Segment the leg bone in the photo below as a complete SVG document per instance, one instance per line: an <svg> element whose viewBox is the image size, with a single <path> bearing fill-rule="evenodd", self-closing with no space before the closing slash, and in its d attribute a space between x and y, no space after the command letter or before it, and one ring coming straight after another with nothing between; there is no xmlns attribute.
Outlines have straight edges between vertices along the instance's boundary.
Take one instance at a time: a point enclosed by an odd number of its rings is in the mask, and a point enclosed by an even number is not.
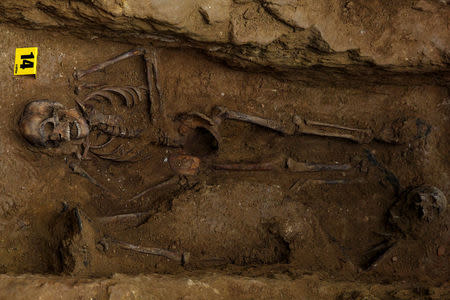
<svg viewBox="0 0 450 300"><path fill-rule="evenodd" d="M379 265L385 261L391 256L393 251L395 250L395 246L397 245L397 241L392 241L388 240L374 247L367 252L374 253L375 253L374 257L371 260L368 265L365 266L364 270L367 271L371 271L375 269Z"/></svg>
<svg viewBox="0 0 450 300"><path fill-rule="evenodd" d="M69 167L74 173L83 177L89 180L91 183L100 188L109 194L115 197L116 199L116 196L112 191L108 189L87 173L78 163L72 162L69 165Z"/></svg>
<svg viewBox="0 0 450 300"><path fill-rule="evenodd" d="M99 223L103 223L103 224L116 222L125 220L129 220L138 221L141 219L147 219L151 214L148 212L143 212L139 213L135 213L121 214L112 216L98 217L94 219Z"/></svg>
<svg viewBox="0 0 450 300"><path fill-rule="evenodd" d="M215 163L210 166L216 170L222 170L245 171L266 171L287 169L292 172L309 172L332 171L343 171L351 169L351 165L347 164L335 164L331 165L325 164L305 163L296 161L291 158L279 158L268 162L246 163Z"/></svg>
<svg viewBox="0 0 450 300"><path fill-rule="evenodd" d="M333 124L301 119L298 115L294 117L293 123L287 123L250 115L235 111L226 109L225 107L217 106L213 112L214 118L217 123L227 119L241 121L257 125L268 128L286 135L292 135L296 133L322 136L329 137L334 137L348 139L360 143L369 143L373 138L372 132L369 130L347 127Z"/></svg>
<svg viewBox="0 0 450 300"><path fill-rule="evenodd" d="M289 189L291 191L298 192L303 188L306 186L311 185L320 185L324 184L329 185L346 184L361 183L364 181L363 180L359 178L354 179L306 179L308 180L301 179L295 182Z"/></svg>
<svg viewBox="0 0 450 300"><path fill-rule="evenodd" d="M334 124L320 122L302 119L302 117L295 115L293 121L297 126L296 133L329 137L333 137L346 139L354 141L358 143L369 143L373 139L373 135L370 130L360 129L342 126Z"/></svg>
<svg viewBox="0 0 450 300"><path fill-rule="evenodd" d="M141 197L151 191L157 190L157 189L168 186L178 183L179 179L178 176L174 176L157 184L151 186L140 193L129 199L127 202L131 202Z"/></svg>
<svg viewBox="0 0 450 300"><path fill-rule="evenodd" d="M285 124L282 122L277 121L263 118L246 114L236 111L229 110L224 107L219 106L214 109L215 120L219 118L219 122L222 120L227 119L241 121L257 125L268 128L281 133L288 135L294 134L295 130L295 126L292 124Z"/></svg>
<svg viewBox="0 0 450 300"><path fill-rule="evenodd" d="M139 246L128 243L121 241L115 240L111 240L112 243L116 244L120 247L124 249L130 250L151 255L162 256L167 258L178 262L182 265L185 265L189 263L189 259L190 255L189 252L180 253L163 249L158 248L148 247Z"/></svg>
<svg viewBox="0 0 450 300"><path fill-rule="evenodd" d="M211 167L216 170L220 170L241 171L264 171L279 170L283 168L284 163L284 159L278 159L271 161L267 162L251 163L236 163L212 164Z"/></svg>
<svg viewBox="0 0 450 300"><path fill-rule="evenodd" d="M156 50L152 48L152 51L145 53L144 58L146 65L147 81L149 97L150 111L150 116L152 124L159 128L164 135L169 137L168 140L174 140L173 136L176 136L172 123L168 119L166 115L166 110L163 91L160 85L160 78L158 66L158 56Z"/></svg>
<svg viewBox="0 0 450 300"><path fill-rule="evenodd" d="M352 166L348 164L336 164L332 165L324 164L318 164L310 163L298 162L292 159L293 158L288 158L286 162L286 166L290 172L312 172L327 171L331 170L342 171L349 170Z"/></svg>

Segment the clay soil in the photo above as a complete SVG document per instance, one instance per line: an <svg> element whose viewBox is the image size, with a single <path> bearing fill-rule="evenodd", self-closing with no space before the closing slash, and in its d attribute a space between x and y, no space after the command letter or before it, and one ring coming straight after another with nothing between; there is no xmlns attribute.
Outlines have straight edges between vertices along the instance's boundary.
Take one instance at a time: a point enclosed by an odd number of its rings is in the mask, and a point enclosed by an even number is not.
<svg viewBox="0 0 450 300"><path fill-rule="evenodd" d="M102 277L118 273L133 275L155 273L182 274L210 271L231 275L271 277L275 274L286 274L292 279L311 272L319 272L327 278L375 283L389 283L402 280L424 286L437 286L446 282L449 276L448 214L444 216L445 230L414 238L401 235L388 222L389 209L406 189L423 184L435 185L450 196L449 175L450 112L448 87L425 84L381 85L365 83L365 78L352 79L348 85L327 80L311 85L267 72L255 73L232 69L222 62L213 60L194 50L157 48L160 87L165 103L165 114L169 120L184 112L198 112L209 114L214 106L220 105L239 111L276 120L290 121L295 114L313 120L360 128L369 128L376 132L394 127L400 122L413 120L413 134L418 137L407 143L394 145L375 141L364 145L333 138L306 136L285 136L265 128L234 121L225 121L221 127L222 140L217 151L202 159L206 162L249 162L268 161L281 157L290 157L298 161L328 164L351 164L351 170L302 173L280 171L218 171L202 163L198 175L181 178L181 182L159 189L131 201L132 196L174 175L166 160L180 149L155 145L144 138L126 140L126 146L146 155L146 159L136 162L115 162L92 156L80 165L110 192L106 192L70 170L67 163L77 159L73 156L42 151L29 145L18 133L17 122L25 104L35 99L53 99L71 107L89 91L83 90L76 96L73 72L112 57L135 46L100 39L82 40L69 35L45 31L28 31L1 24L0 29L1 96L0 117L0 273L19 274L27 273L50 274L68 273L77 276ZM66 228L59 223L65 212L77 207L89 221L83 238L93 240L82 254L70 253L77 267L66 265L61 250ZM135 57L83 78L83 82L118 85L146 85L143 58ZM166 258L130 251L113 244L105 249L97 244L102 235L137 245L190 253L190 263L183 266ZM13 76L14 49L25 46L40 47L37 78ZM94 221L101 217L145 211L148 215L137 222L121 221L104 224ZM142 102L128 116L144 128L151 128L148 102ZM386 252L376 246L395 239L395 245ZM311 179L340 180L335 184L321 184Z"/></svg>

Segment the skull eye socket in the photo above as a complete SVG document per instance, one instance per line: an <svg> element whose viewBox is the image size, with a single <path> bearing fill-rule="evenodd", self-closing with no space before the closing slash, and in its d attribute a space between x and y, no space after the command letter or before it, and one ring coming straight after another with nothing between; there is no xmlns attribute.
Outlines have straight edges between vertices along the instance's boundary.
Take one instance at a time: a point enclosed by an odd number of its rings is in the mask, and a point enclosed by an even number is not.
<svg viewBox="0 0 450 300"><path fill-rule="evenodd" d="M414 202L418 204L419 204L424 200L424 196L419 194L420 195L416 195L414 198Z"/></svg>
<svg viewBox="0 0 450 300"><path fill-rule="evenodd" d="M48 140L53 132L55 128L55 127L54 123L50 122L46 122L41 128L41 134L44 139Z"/></svg>

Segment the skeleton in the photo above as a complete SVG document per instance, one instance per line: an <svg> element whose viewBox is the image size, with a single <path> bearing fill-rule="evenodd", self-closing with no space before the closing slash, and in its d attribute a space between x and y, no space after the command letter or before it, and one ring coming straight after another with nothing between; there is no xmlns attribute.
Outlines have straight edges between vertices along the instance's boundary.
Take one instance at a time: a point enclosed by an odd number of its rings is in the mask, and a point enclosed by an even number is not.
<svg viewBox="0 0 450 300"><path fill-rule="evenodd" d="M73 76L78 80L89 74L99 71L115 63L134 56L143 56L146 62L147 82L147 87L119 86L106 86L82 83L77 86L77 90L84 88L98 88L81 101L77 101L77 108L67 108L57 102L49 100L40 100L31 102L25 107L19 124L22 135L33 145L44 147L56 147L65 142L82 141L86 147L85 151L102 148L115 138L133 138L138 136L143 130L138 128L129 128L120 116L103 113L94 108L90 101L104 101L112 105L114 96L119 97L125 107L132 109L136 103L142 102L147 93L149 97L151 106L151 119L153 126L155 142L164 145L182 147L186 144L187 140L200 129L207 131L211 136L212 142L218 145L220 141L219 126L225 120L234 120L249 123L268 128L285 135L312 135L344 139L359 143L368 143L375 139L390 143L395 143L391 133L385 131L377 135L369 129L362 129L305 119L297 115L293 116L292 121L278 121L255 116L232 110L219 106L214 108L210 117L202 113L181 114L176 122L169 122L165 115L164 98L159 82L159 76L155 51L149 52L141 48L137 48L124 53L114 58L93 66L89 69L76 71ZM87 142L90 131L99 131L108 136L107 141L100 145L91 145Z"/></svg>
<svg viewBox="0 0 450 300"><path fill-rule="evenodd" d="M206 155L218 148L221 142L220 125L226 120L233 120L252 124L270 129L284 135L311 135L343 139L358 143L368 143L375 140L391 143L397 142L392 133L387 131L377 135L372 130L355 128L305 119L296 115L289 121L277 121L232 110L222 106L215 107L209 116L199 112L181 114L173 121L167 120L163 92L160 86L156 52L137 48L85 70L75 71L74 76L77 81L89 74L103 69L115 63L134 56L143 56L146 64L147 87L120 86L107 86L82 83L76 86L76 93L83 89L98 89L88 94L83 100L77 102L77 108L67 108L60 103L49 100L39 100L29 103L25 108L19 123L21 133L32 145L44 148L54 148L70 142L84 149L76 152L79 159L86 159L89 152L101 158L117 161L133 161L134 158L123 158L119 147L109 154L102 154L97 151L107 146L114 139L131 139L139 136L143 129L128 127L120 116L112 114L105 114L96 109L91 102L96 101L113 105L113 98L118 98L125 107L131 109L148 96L151 108L152 142L164 146L179 147L183 149L182 153L169 157L169 165L176 175L197 175L201 161L198 155ZM211 167L216 170L255 171L284 170L295 172L346 171L352 167L348 164L320 164L299 162L289 157L280 157L272 161L252 163L212 163ZM136 199L157 188L176 183L177 177L175 176L155 186L151 186L131 199ZM72 164L71 169L102 189L107 190L78 165ZM190 144L199 142L199 136L203 136L202 140L210 151L200 154L190 151ZM108 136L102 144L92 145L89 140L90 133L96 131ZM314 180L320 184L347 183L343 180ZM112 216L102 222L113 222L123 218L119 216ZM121 243L122 247L136 250L136 247ZM136 214L123 217L137 218Z"/></svg>

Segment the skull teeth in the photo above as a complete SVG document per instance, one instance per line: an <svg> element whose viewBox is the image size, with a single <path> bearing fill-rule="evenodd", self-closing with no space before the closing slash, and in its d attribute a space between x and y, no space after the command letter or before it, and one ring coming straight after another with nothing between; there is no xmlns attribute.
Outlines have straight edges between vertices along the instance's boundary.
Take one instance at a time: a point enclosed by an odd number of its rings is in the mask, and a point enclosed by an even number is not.
<svg viewBox="0 0 450 300"><path fill-rule="evenodd" d="M71 137L70 139L70 125L68 125L66 129L66 136L68 141L70 141Z"/></svg>
<svg viewBox="0 0 450 300"><path fill-rule="evenodd" d="M68 142L69 141L72 139L76 139L80 137L81 133L81 128L78 122L77 121L73 121L73 122L68 124L66 130L66 134Z"/></svg>
<svg viewBox="0 0 450 300"><path fill-rule="evenodd" d="M75 125L77 129L77 133L76 138L79 138L81 134L81 129L79 123L76 121L74 121Z"/></svg>

